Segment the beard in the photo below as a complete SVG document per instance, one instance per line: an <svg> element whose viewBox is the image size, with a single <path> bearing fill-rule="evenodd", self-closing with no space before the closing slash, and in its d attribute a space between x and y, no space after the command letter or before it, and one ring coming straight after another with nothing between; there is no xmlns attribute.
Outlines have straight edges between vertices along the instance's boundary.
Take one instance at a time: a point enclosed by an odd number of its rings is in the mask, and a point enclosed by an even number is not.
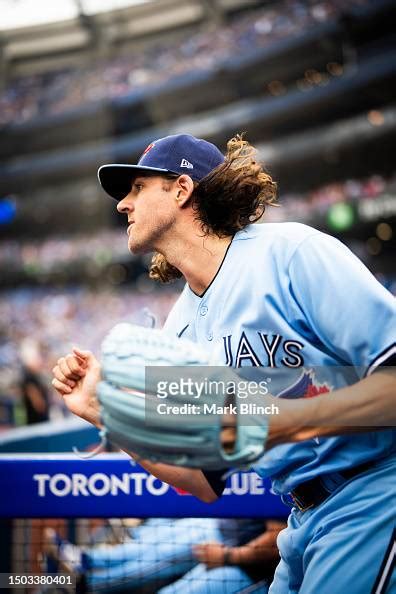
<svg viewBox="0 0 396 594"><path fill-rule="evenodd" d="M131 253L135 255L141 254L145 254L154 250L150 247L152 243L143 237L139 237L136 233L136 236L133 232L129 234L128 241L128 248Z"/></svg>
<svg viewBox="0 0 396 594"><path fill-rule="evenodd" d="M162 224L153 226L148 225L140 229L135 222L128 234L128 249L133 254L144 254L156 251L159 241L163 242L166 233L171 226L171 223L165 224L162 221Z"/></svg>

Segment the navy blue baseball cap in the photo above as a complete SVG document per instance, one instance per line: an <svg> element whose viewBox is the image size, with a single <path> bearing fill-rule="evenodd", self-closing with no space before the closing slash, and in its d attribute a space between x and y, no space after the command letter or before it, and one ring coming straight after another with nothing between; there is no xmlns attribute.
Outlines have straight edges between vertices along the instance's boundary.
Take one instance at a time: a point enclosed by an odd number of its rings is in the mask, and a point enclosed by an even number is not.
<svg viewBox="0 0 396 594"><path fill-rule="evenodd" d="M107 194L119 201L130 192L132 180L138 175L154 173L162 174L173 173L177 175L187 174L195 181L200 181L219 165L224 162L224 156L214 144L187 134L177 134L158 139L147 146L136 165L126 164L110 164L101 166L98 171L99 182Z"/></svg>

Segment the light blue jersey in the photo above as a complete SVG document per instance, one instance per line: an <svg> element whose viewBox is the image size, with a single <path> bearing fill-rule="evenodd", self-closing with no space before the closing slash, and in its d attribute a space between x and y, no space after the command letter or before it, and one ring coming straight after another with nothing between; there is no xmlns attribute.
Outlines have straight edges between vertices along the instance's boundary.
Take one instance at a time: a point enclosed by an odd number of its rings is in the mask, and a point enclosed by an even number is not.
<svg viewBox="0 0 396 594"><path fill-rule="evenodd" d="M396 357L396 302L392 295L382 287L362 263L339 241L308 226L297 223L275 223L250 226L235 235L217 275L202 296L195 295L187 285L168 317L164 329L168 333L195 341L219 354L225 364L234 367L268 367L295 372L297 380L304 388L301 396L313 395L324 387L306 372L311 367L356 366L356 381ZM254 468L260 475L271 477L275 491L286 494L297 485L318 475L356 466L365 462L381 458L396 450L396 431L386 431L316 439L300 443L280 445L264 454ZM329 386L330 390L346 384L341 380Z"/></svg>

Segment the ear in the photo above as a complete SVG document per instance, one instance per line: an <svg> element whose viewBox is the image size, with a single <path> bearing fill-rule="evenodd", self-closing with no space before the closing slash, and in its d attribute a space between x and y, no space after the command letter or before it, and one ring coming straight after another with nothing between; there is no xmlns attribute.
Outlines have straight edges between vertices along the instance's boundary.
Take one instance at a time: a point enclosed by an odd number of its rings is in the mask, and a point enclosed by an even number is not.
<svg viewBox="0 0 396 594"><path fill-rule="evenodd" d="M175 190L176 194L175 198L179 206L182 207L186 205L189 201L194 189L194 182L190 176L186 175L182 175L175 181Z"/></svg>

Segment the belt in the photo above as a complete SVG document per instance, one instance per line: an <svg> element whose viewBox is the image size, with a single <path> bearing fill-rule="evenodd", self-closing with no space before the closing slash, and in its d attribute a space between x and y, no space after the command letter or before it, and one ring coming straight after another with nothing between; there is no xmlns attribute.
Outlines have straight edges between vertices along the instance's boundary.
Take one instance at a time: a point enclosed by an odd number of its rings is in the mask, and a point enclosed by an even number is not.
<svg viewBox="0 0 396 594"><path fill-rule="evenodd" d="M330 474L325 476L330 478L335 477L338 479L338 483L334 484L333 488L328 488L324 483L324 477L316 477L299 485L289 493L293 502L300 511L305 511L318 505L324 501L331 493L333 491L345 482L361 474L369 469L373 466L373 462L371 461L357 466Z"/></svg>

